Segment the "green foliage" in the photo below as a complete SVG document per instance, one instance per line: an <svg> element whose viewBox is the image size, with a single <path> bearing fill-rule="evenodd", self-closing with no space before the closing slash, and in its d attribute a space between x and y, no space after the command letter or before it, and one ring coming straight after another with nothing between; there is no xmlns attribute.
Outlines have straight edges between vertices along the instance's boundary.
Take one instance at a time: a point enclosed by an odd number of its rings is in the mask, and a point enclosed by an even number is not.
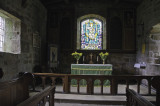
<svg viewBox="0 0 160 106"><path fill-rule="evenodd" d="M74 56L75 59L80 59L80 58L82 55L82 53L75 52L70 55Z"/></svg>
<svg viewBox="0 0 160 106"><path fill-rule="evenodd" d="M99 53L99 54L102 60L108 58L106 57L110 54L108 52L104 53L103 52Z"/></svg>

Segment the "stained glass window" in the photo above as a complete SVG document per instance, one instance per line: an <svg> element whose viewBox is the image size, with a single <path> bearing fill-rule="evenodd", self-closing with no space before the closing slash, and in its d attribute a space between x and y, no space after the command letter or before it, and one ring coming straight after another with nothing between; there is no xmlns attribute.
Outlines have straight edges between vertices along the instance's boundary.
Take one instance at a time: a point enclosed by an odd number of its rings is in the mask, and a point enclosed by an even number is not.
<svg viewBox="0 0 160 106"><path fill-rule="evenodd" d="M81 49L92 50L101 50L102 48L102 42L103 44L102 35L103 31L101 30L103 29L102 26L102 21L101 21L97 19L86 19L82 21L81 22Z"/></svg>

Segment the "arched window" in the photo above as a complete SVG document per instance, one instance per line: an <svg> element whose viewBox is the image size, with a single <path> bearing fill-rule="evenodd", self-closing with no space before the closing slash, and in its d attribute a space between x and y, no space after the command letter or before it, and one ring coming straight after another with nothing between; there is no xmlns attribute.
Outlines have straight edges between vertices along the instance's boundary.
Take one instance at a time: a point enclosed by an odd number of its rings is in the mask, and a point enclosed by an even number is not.
<svg viewBox="0 0 160 106"><path fill-rule="evenodd" d="M105 50L106 48L106 22L104 18L98 15L92 14L88 14L90 15L81 16L83 17L78 18L77 23L77 49L84 50Z"/></svg>

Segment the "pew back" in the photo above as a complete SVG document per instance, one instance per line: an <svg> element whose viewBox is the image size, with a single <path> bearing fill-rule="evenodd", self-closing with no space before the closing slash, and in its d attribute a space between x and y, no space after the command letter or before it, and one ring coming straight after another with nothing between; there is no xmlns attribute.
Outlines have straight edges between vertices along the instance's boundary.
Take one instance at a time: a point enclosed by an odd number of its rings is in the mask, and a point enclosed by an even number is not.
<svg viewBox="0 0 160 106"><path fill-rule="evenodd" d="M144 98L139 94L134 91L134 90L126 88L126 92L127 102L127 106L156 106L154 105L150 102Z"/></svg>
<svg viewBox="0 0 160 106"><path fill-rule="evenodd" d="M30 73L25 73L25 74L10 81L2 82L0 82L0 105L3 106L15 106L19 103L27 99L28 97L29 99L29 85L33 79L32 74Z"/></svg>
<svg viewBox="0 0 160 106"><path fill-rule="evenodd" d="M55 87L53 86L51 86L45 89L39 93L31 97L17 105L18 106L46 106L46 104L49 104L47 106L54 106L54 101Z"/></svg>

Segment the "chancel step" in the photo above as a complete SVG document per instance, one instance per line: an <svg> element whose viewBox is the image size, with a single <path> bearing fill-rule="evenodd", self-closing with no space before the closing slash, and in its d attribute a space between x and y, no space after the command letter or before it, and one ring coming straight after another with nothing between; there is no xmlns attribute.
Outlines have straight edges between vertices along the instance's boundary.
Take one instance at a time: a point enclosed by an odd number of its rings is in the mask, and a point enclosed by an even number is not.
<svg viewBox="0 0 160 106"><path fill-rule="evenodd" d="M96 105L94 104L101 105L125 105L126 103L126 96L108 96L104 95L106 96L100 95L84 95L78 94L80 95L74 94L66 94L56 93L55 96L55 103L71 103L82 104L86 105L84 104L92 104Z"/></svg>

